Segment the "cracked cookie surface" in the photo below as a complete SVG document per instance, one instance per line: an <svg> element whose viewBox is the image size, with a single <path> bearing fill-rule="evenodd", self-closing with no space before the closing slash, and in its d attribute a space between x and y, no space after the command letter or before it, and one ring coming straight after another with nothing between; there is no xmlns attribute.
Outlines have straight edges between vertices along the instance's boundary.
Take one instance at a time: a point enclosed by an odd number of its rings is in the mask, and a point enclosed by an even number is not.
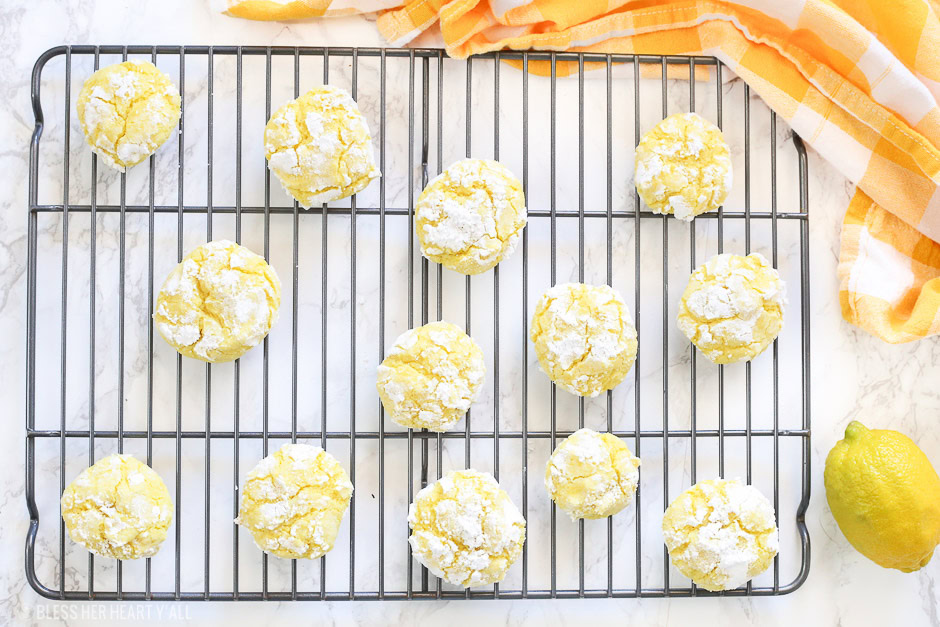
<svg viewBox="0 0 940 627"><path fill-rule="evenodd" d="M219 240L199 246L183 259L168 276L159 292L154 318L157 329L163 338L184 356L215 363L235 360L262 341L276 321L280 302L280 282L274 270L262 257L231 241Z"/></svg>
<svg viewBox="0 0 940 627"><path fill-rule="evenodd" d="M698 214L717 209L726 199L732 187L732 168L729 148L718 128L695 113L679 113L666 118L645 134L636 148L635 159L635 184L638 194L655 213L674 214L677 219L691 220Z"/></svg>
<svg viewBox="0 0 940 627"><path fill-rule="evenodd" d="M234 522L249 529L257 546L263 551L285 559L317 559L332 549L354 489L346 472L338 460L318 446L288 442L271 455L261 460L249 473L243 486L238 518Z"/></svg>
<svg viewBox="0 0 940 627"><path fill-rule="evenodd" d="M376 386L386 413L396 423L409 428L425 428L435 431L446 431L462 418L480 392L485 376L485 365L482 350L462 329L448 322L434 322L405 332L394 343L387 356L379 367Z"/></svg>
<svg viewBox="0 0 940 627"><path fill-rule="evenodd" d="M770 345L782 329L784 308L786 301L784 284L779 275L763 255L756 253L745 256L724 253L717 255L698 267L692 275L680 301L677 318L678 327L692 343L714 363L725 364L753 359Z"/></svg>
<svg viewBox="0 0 940 627"><path fill-rule="evenodd" d="M638 485L640 460L633 455L623 441L610 433L600 433L583 427L566 438L555 448L547 465L544 479L546 488L553 501L574 520L581 518L598 519L616 514L632 502Z"/></svg>
<svg viewBox="0 0 940 627"><path fill-rule="evenodd" d="M65 490L61 498L62 517L71 539L96 555L123 560L151 557L156 554L165 538L173 516L174 507L164 482L154 470L130 455L118 454L103 458L82 472Z"/></svg>
<svg viewBox="0 0 940 627"><path fill-rule="evenodd" d="M509 169L496 161L479 159L464 159L453 164L428 183L415 204L415 226L423 254L427 259L463 274L472 275L485 272L512 254L527 221L525 202L522 185Z"/></svg>
<svg viewBox="0 0 940 627"><path fill-rule="evenodd" d="M607 285L593 285L569 283L553 286L540 297L530 325L530 334L541 368L556 384L576 395L593 397L618 385L633 366L637 351L637 333L626 305L617 292Z"/></svg>
<svg viewBox="0 0 940 627"><path fill-rule="evenodd" d="M87 141L94 151L107 165L122 172L153 154L170 136L180 120L180 94L169 77L148 61L128 61L101 68L84 82L76 103L77 115Z"/></svg>
<svg viewBox="0 0 940 627"><path fill-rule="evenodd" d="M453 471L419 491L409 509L408 522L412 532L409 540L414 557L435 575L452 584L465 587L479 586L501 581L516 559L521 555L525 537L525 520L508 495L490 474L470 469Z"/></svg>
<svg viewBox="0 0 940 627"><path fill-rule="evenodd" d="M362 190L380 174L375 164L371 137L367 123L357 104L346 90L328 85L316 87L278 109L269 120L264 131L265 154L270 168L287 192L305 208L350 196Z"/></svg>
<svg viewBox="0 0 940 627"><path fill-rule="evenodd" d="M662 526L666 545L672 562L680 572L698 585L710 591L730 590L738 587L767 569L778 551L779 542L773 507L765 496L758 490L737 480L716 479L699 482L679 495L665 511Z"/></svg>

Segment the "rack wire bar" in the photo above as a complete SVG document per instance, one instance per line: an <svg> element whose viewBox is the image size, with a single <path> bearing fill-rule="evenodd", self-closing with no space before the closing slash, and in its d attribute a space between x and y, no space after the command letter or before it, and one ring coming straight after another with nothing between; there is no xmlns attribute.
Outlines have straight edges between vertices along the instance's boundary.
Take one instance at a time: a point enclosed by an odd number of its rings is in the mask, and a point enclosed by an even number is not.
<svg viewBox="0 0 940 627"><path fill-rule="evenodd" d="M26 351L26 502L30 520L25 547L26 580L42 597L64 600L333 600L614 598L714 596L672 571L655 520L677 489L731 468L771 492L786 553L767 575L722 596L788 594L808 577L810 542L804 518L810 495L810 369L807 157L800 137L788 132L779 139L777 118L744 87L742 102L721 81L722 63L710 57L502 51L457 62L436 49L81 45L50 48L34 64L31 93L35 127L30 146ZM154 338L155 264L184 257L188 231L260 242L265 259L289 258L291 269L279 268L291 305L262 347L232 364L196 368ZM276 68L289 62L294 98L310 83L339 81L367 111L382 174L373 191L305 211L279 194L245 136L271 116ZM530 530L521 558L503 584L465 591L443 583L411 559L403 513L418 490L453 467L491 470L523 512ZM314 442L342 458L357 489L333 553L311 565L267 558L225 517L237 515L241 481L258 454L297 440ZM531 208L519 252L489 275L460 277L420 257L414 237L414 195L451 160L465 156L514 160ZM741 367L713 367L672 330L676 288L709 252L763 250L788 277L790 299L796 303L783 333L765 355ZM528 338L528 319L539 291L559 281L595 278L631 295L640 348L631 378L599 399L567 399L539 373ZM447 315L485 344L491 364L485 396L456 431L405 430L385 421L384 411L359 363L378 364L397 332ZM58 501L72 474L112 451L140 454L163 471L175 500L174 523L164 551L138 565L95 558L67 540ZM146 58L175 72L183 108L176 148L156 154L141 171L115 176L86 155L72 119L74 92L90 72L113 59ZM643 207L632 186L632 158L621 159L622 146L635 147L652 117L697 110L740 139L742 201L698 217L687 226ZM627 441L644 464L634 508L605 521L568 523L541 489L542 465L557 442L583 426L604 429ZM199 133L188 116L206 116L206 162L190 144ZM709 69L714 100L697 96L696 69ZM577 155L558 153L571 129L577 130ZM233 199L213 184L233 171ZM750 133L761 118L769 123L769 142ZM112 327L103 320L113 299L119 321ZM594 119L585 109L600 102L605 113ZM192 405L190 379L197 379L200 397ZM561 182L569 169L578 176L576 187ZM669 77L688 70L687 88ZM464 121L455 134L444 114ZM662 251L662 260L647 264L650 249ZM754 156L769 143L769 164ZM508 351L521 353L517 364L505 361ZM229 551L219 529L233 533ZM137 298L134 278L148 291ZM751 179L766 175L769 188ZM588 181L599 180L600 198Z"/></svg>

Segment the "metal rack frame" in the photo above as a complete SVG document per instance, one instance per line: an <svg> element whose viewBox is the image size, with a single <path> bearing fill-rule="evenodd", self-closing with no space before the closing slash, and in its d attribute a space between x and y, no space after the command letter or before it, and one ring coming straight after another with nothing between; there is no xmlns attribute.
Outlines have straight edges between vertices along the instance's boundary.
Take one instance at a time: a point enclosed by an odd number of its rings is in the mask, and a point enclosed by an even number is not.
<svg viewBox="0 0 940 627"><path fill-rule="evenodd" d="M386 587L385 544L389 528L405 542L405 521L385 521L385 441L407 439L409 503L414 495L413 468L420 463L420 485L428 482L432 441L440 474L443 439L465 440L465 463L470 464L471 441L491 444L498 478L501 441L521 440L523 455L521 510L528 517L527 442L536 439L555 441L571 433L556 428L554 385L551 398L551 430L529 430L527 420L528 384L521 385L522 430L499 430L499 324L494 324L494 430L472 432L470 411L463 430L437 434L424 431L386 432L380 421L379 431L356 430L356 368L350 371L350 430L328 430L325 393L319 431L297 430L298 227L301 216L350 215L350 287L355 296L357 271L356 216L377 215L380 222L379 277L379 359L385 355L386 216L407 216L412 228L415 181L408 188L409 207L386 207L385 177L381 179L379 206L358 206L354 195L348 208L322 206L303 213L297 206L271 206L269 173L265 168L265 205L248 207L241 202L242 158L242 58L249 55L266 58L266 114L271 114L271 58L278 55L294 58L294 91L297 95L301 57L318 56L324 59L323 82L329 82L329 57L350 58L352 65L352 96L357 98L358 60L367 56L380 58L379 166L384 172L386 156L386 58L408 58L410 84L408 122L409 171L414 172L415 141L420 141L422 187L429 178L430 65L438 64L437 152L441 154L443 50L393 49L167 46L59 46L41 54L34 67L31 92L35 126L30 147L27 300L26 421L26 498L30 519L25 548L26 577L33 589L45 598L71 600L326 600L710 596L707 590L669 585L668 557L662 586L642 587L641 522L636 520L636 587L615 587L611 561L612 523L607 520L608 576L606 588L584 587L584 522L579 524L579 587L559 588L556 583L555 508L551 512L551 588L529 589L528 542L521 561L522 585L517 589L442 590L440 581L429 583L426 569L416 584L413 559L408 560L405 584ZM234 430L214 430L209 420L212 365L206 365L206 429L183 431L181 416L182 356L176 359L176 430L153 429L153 324L148 335L147 430L124 430L123 403L119 403L117 431L95 428L95 297L97 228L93 228L87 252L90 266L88 429L67 429L65 400L68 322L69 214L90 214L91 225L105 213L118 213L120 258L118 399L124 396L124 331L126 216L135 213L149 216L149 308L154 309L154 217L163 213L177 214L177 258L183 257L184 215L207 214L206 239L211 239L213 214L235 214L236 240L241 238L241 215L264 215L264 256L269 256L271 215L293 215L293 271L289 290L293 290L292 328L293 418L290 432L268 429L268 339L264 340L264 425L261 431L239 430L239 361L234 364ZM261 439L265 455L269 445L299 438L347 441L350 448L350 479L356 482L356 441L378 440L381 466L377 528L379 589L358 590L355 578L356 533L349 533L349 587L344 593L325 590L325 558L320 562L320 591L298 589L296 563L292 564L291 591L268 591L267 556L262 556L262 590L244 590L239 588L238 533L234 533L232 589L224 593L212 590L209 577L209 454L212 443L234 445L234 477L239 480L239 441ZM93 156L90 204L74 204L69 199L72 58L93 55L96 70L100 54L178 57L184 111L186 59L205 56L208 62L208 143L212 146L213 58L235 56L237 67L236 201L233 207L212 204L212 156L207 164L208 196L204 205L183 204L184 125L180 124L178 201L176 205L154 204L154 157L149 160L149 205L126 204L126 175L120 175L120 205L99 204L96 199L97 161ZM87 440L89 465L95 461L95 439L116 440L120 452L126 439L146 439L147 463L152 463L154 439L175 440L176 459L175 494L175 579L172 590L154 590L148 558L144 590L124 590L120 561L116 566L116 581L105 589L94 586L94 556L88 555L88 589L67 589L64 567L65 525L59 518L58 579L50 588L36 573L36 539L40 523L36 492L55 488L36 483L36 443L43 438L59 441L59 492L65 488L66 440ZM479 58L495 59L494 101L497 113L500 106L499 61L518 61L523 69L522 115L523 179L527 196L529 180L529 62L548 61L551 73L551 206L529 209L529 215L551 219L551 283L555 283L557 220L564 217L578 219L579 276L584 280L585 219L606 219L607 281L613 277L612 233L615 222L635 228L636 324L640 324L640 221L662 222L664 299L668 299L668 218L645 210L612 211L612 67L627 63L634 67L634 144L640 140L640 66L662 69L663 116L666 112L667 70L685 66L694 78L697 66L711 66L720 88L722 64L714 58L531 52L503 52L467 59L466 134L469 157L472 111L470 95L473 64ZM634 429L614 430L610 392L607 396L607 428L632 442L639 456L643 440L662 441L665 473L664 500L669 502L668 443L677 437L690 439L692 482L696 481L696 443L703 438L718 438L720 473L724 472L726 438L746 438L747 480L751 480L751 439L773 438L774 505L779 517L780 439L795 438L800 442L802 498L794 515L802 551L800 571L793 581L781 585L777 557L772 587L746 586L722 595L783 595L800 587L808 575L810 539L804 520L810 493L810 369L807 157L801 140L793 135L799 171L799 211L777 212L776 116L771 114L772 212L752 214L750 204L750 97L745 87L745 211L717 210L696 220L717 220L719 252L724 244L723 226L726 221L744 221L747 252L751 247L751 220L771 221L773 264L777 266L777 226L780 219L799 222L801 283L800 287L802 428L780 429L778 346L773 342L773 430L751 427L751 363L747 364L746 429L725 429L723 367L719 371L719 429L697 429L695 418L696 351L691 352L692 408L691 429L670 429L668 419L669 368L663 367L664 416L662 430L641 429L639 363L648 349L642 345L634 368L636 423ZM61 214L63 232L61 266L61 428L36 428L36 393L45 382L37 381L36 352L38 215L48 213ZM179 509L181 482L181 448L183 440L203 440L205 445L205 589L181 590L180 540L187 512ZM579 99L579 205L577 211L558 209L555 194L556 79L559 62L577 63ZM584 211L584 65L597 62L606 76L607 213ZM65 112L62 201L54 204L39 204L39 151L44 125L40 94L46 63L64 56ZM429 274L443 272L424 259L414 268L414 237L409 238L408 322L427 322L432 304L442 314L441 289L434 304L429 291ZM320 320L322 384L326 388L328 326L325 306ZM415 79L420 72L422 135L415 136ZM528 291L529 229L522 239L523 293ZM323 303L327 292L327 228L322 228ZM350 308L351 364L356 362L356 306ZM499 266L494 269L493 317L500 318ZM466 277L466 330L470 331L471 278ZM527 350L528 311L522 298L523 351ZM499 158L499 115L495 115L494 158ZM696 80L689 80L689 105L695 109ZM719 126L722 119L722 88L716 89ZM690 270L695 268L695 232L692 228ZM349 508L350 529L355 529L356 498ZM421 303L414 303L416 281L420 281ZM584 399L580 399L579 425L584 425ZM527 381L527 360L522 360L523 382ZM238 514L238 489L231 512ZM664 306L664 331L670 325Z"/></svg>

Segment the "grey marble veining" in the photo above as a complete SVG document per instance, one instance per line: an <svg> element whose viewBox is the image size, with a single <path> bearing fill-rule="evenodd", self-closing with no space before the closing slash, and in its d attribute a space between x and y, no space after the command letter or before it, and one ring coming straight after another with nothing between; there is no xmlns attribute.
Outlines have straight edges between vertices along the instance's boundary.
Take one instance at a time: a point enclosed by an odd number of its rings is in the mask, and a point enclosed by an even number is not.
<svg viewBox="0 0 940 627"><path fill-rule="evenodd" d="M813 496L807 518L814 549L809 581L794 595L773 599L743 599L281 604L186 604L177 609L190 619L244 624L327 617L337 623L441 621L569 624L588 616L603 622L777 624L938 624L937 562L913 576L882 570L855 553L841 536L826 506L820 473L826 453L851 418L908 432L934 461L940 460L940 438L934 424L940 405L937 340L894 348L841 321L835 275L839 224L853 189L837 172L810 152L810 227L813 396ZM0 370L8 389L4 414L16 435L3 440L0 464L8 478L0 506L0 613L16 624L51 623L55 604L39 598L24 581L22 548L28 520L23 492L27 148L33 123L29 102L29 72L37 55L59 43L126 43L382 45L368 17L292 24L253 23L213 15L203 2L176 0L130 8L113 3L11 0L0 11L0 29L8 43L0 52L2 197L0 219ZM300 216L298 283L298 428L318 430L321 418L320 321L325 306L331 330L326 406L330 426L346 428L351 370L355 371L357 429L376 430L379 404L370 391L380 350L375 308L378 220L361 219L357 225L357 360L349 356L349 218L328 219L328 299L320 301L322 222L315 216ZM523 338L519 252L504 264L500 287L500 428L518 430L522 358L529 364L530 428L547 429L547 384ZM146 425L148 285L146 215L127 217L124 403L125 429ZM58 428L61 222L51 215L39 221L40 286L37 357L37 427ZM97 231L95 417L98 429L117 425L117 215L100 215ZM88 420L87 358L89 220L76 215L69 226L68 357L65 403L69 428L83 428ZM662 225L650 220L642 226L641 337L657 345L643 357L640 373L642 428L660 428L662 364ZM285 285L281 320L271 337L270 429L290 430L292 215L275 215L271 221L271 258ZM389 60L385 178L387 207L407 207L409 187L420 190L420 169L407 170L407 65ZM204 68L191 61L185 79L184 202L206 204L207 86ZM233 205L233 59L219 58L215 64L213 205ZM231 441L212 442L212 579L223 590L231 578ZM407 222L404 217L387 219L385 345L409 326ZM658 518L662 509L662 441L643 442L646 459L642 503L644 585L660 585L663 573ZM586 78L585 211L606 211L606 170L594 166L606 151L603 77ZM430 172L466 154L463 63L445 66L443 154L436 152L437 109L431 108ZM530 586L546 584L548 504L540 481L547 443L532 441L529 448ZM242 204L263 204L263 90L245 89ZM47 119L41 164L40 202L62 202L63 93L50 85L43 104ZM499 157L520 173L521 74L505 66L500 70ZM474 63L471 154L489 157L494 151L492 64ZM357 492L357 589L374 587L377 508L367 487ZM613 158L612 209L632 209L632 117L615 116ZM203 441L184 444L182 501L187 528L202 535ZM758 103L752 109L752 209L768 210L769 115ZM386 501L386 573L404 571L404 472L398 471ZM558 209L578 209L577 133L559 122ZM37 443L37 481L41 512L55 512L59 476L57 442ZM528 206L547 209L548 138L542 133L530 137ZM241 429L260 430L260 354L242 360ZM184 365L183 429L205 429L204 366ZM548 287L548 220L535 218L530 224L530 313L541 284ZM73 115L70 136L70 202L88 201L91 159ZM797 387L798 357L792 337L781 343L781 427L799 426L799 406L786 392ZM634 230L614 223L614 285L633 303ZM688 274L689 227L670 222L669 302L675 305ZM171 139L156 158L156 203L176 205L178 139ZM175 262L177 230L175 213L155 220L155 288ZM492 277L473 279L473 320L485 352L492 353ZM230 428L233 403L231 366L213 367L212 429ZM737 80L723 86L726 134L739 167L744 148L738 119L744 88ZM361 105L378 137L378 62L363 59L357 76ZM631 534L615 548L615 570L629 587L634 560L635 509L615 518L615 531ZM154 398L175 397L175 353L155 337ZM44 515L37 552L37 571L57 577L58 523ZM559 585L577 584L575 539L568 522L559 517ZM577 229L558 229L558 280L577 279ZM461 323L464 315L463 278L444 272L442 317ZM676 329L670 327L666 369L674 383L688 376L689 351ZM699 368L699 428L714 428L714 371ZM689 484L688 444L678 440L670 444L670 494ZM794 289L798 284L798 237L780 230L781 271ZM614 428L633 428L633 375L614 394ZM798 497L798 451L781 449L782 501ZM293 96L293 58L274 62L273 107ZM796 177L790 155L779 158L780 211L794 210ZM645 130L663 115L658 82L644 83L640 126ZM377 448L370 442L357 446L357 485L375 485ZM531 78L530 124L547 128L547 82ZM491 428L496 404L490 377L471 419L474 430ZM504 443L500 453L505 487L519 503L518 454ZM671 427L687 429L690 400L686 384L670 392ZM84 585L85 552L66 540L66 585ZM577 119L577 81L559 82L559 121ZM586 250L586 281L606 280L605 248L591 244ZM242 588L256 588L260 575L244 566L258 561L257 549L241 534ZM698 262L715 252L715 222L700 221L695 233ZM202 589L202 550L184 558L183 589ZM142 165L127 176L128 203L147 203L147 174ZM184 250L206 240L205 217L185 216ZM87 464L84 439L66 443L68 480ZM588 586L606 577L606 553L589 550L585 557ZM260 252L264 244L259 216L244 216L243 243ZM99 168L98 203L118 201L118 177ZM155 444L153 465L167 477L173 477L172 440ZM668 113L687 109L688 82L669 81ZM173 430L176 416L173 402L154 405L154 429ZM559 430L577 425L577 404L559 392ZM697 112L714 119L714 85L697 85ZM328 559L328 581L343 581L348 568L343 547ZM299 90L323 80L319 60L303 60ZM454 439L442 451L444 469L463 465L463 442ZM587 402L586 423L599 428L607 424L604 401ZM230 216L215 216L212 237L235 237L235 222ZM330 83L350 85L349 65L336 58L330 67ZM615 107L632 107L631 81L615 81ZM474 466L493 470L492 447L473 446ZM604 219L588 219L585 236L592 242L606 238ZM405 447L386 445L386 468L402 468ZM699 477L718 473L714 454L700 450ZM743 251L743 231L728 225L725 250ZM256 85L264 65L245 58L245 85ZM742 452L728 448L728 476L743 474ZM241 448L241 476L260 454L260 444ZM172 559L154 561L154 581L172 579ZM289 580L289 569L271 560L272 590ZM755 482L767 491L770 478L765 461L755 458ZM90 68L75 60L71 104ZM792 520L780 520L784 547L796 547ZM792 149L784 122L776 128L779 154ZM789 581L798 563L781 555L781 584ZM790 307L784 333L799 333L798 307ZM767 407L755 402L754 427L767 428ZM729 207L744 204L741 167ZM767 252L768 234L755 226L753 248ZM358 196L362 207L378 203L377 185ZM300 566L299 578L317 581L319 566ZM68 624L95 624L93 617L62 614ZM287 205L287 197L272 180L272 204ZM101 564L95 578L113 582L113 567ZM140 581L140 568L126 566L125 582ZM415 280L415 321L420 322L420 280ZM733 390L742 374L728 369L726 386ZM99 440L96 457L112 451L115 443ZM127 450L143 455L142 441L128 441ZM433 268L428 282L433 297L439 288ZM161 66L176 78L179 70L166 59ZM518 584L518 565L506 583ZM755 382L767 374L756 364ZM348 450L334 452L348 464ZM420 260L411 260L420 279Z"/></svg>

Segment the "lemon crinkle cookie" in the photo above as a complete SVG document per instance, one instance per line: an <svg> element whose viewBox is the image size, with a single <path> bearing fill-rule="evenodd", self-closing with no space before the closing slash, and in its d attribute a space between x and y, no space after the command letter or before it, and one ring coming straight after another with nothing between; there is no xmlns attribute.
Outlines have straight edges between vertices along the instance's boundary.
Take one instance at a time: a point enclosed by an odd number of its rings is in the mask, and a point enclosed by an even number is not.
<svg viewBox="0 0 940 627"><path fill-rule="evenodd" d="M599 433L583 427L569 436L558 445L552 454L546 468L545 485L553 501L574 520L579 518L598 519L616 514L632 502L637 488L640 460L633 455L623 441L609 433Z"/></svg>
<svg viewBox="0 0 940 627"><path fill-rule="evenodd" d="M637 346L637 334L627 307L617 292L607 285L569 284L556 285L545 292L538 301L530 327L530 337L534 344L541 368L555 383L574 394L593 397L618 385L630 370L636 358Z"/></svg>
<svg viewBox="0 0 940 627"><path fill-rule="evenodd" d="M482 351L474 341L456 325L442 321L432 323L407 331L396 340L385 359L378 368L377 389L386 412L393 421L405 427L445 431L461 419L479 394L485 375L485 365Z"/></svg>
<svg viewBox="0 0 940 627"><path fill-rule="evenodd" d="M782 329L784 307L786 303L784 282L762 254L753 253L747 256L719 254L697 268L692 275L680 301L677 320L680 329L713 363L724 364L753 359L770 345Z"/></svg>
<svg viewBox="0 0 940 627"><path fill-rule="evenodd" d="M320 447L305 444L287 443L274 453L263 459L248 473L242 492L239 515L234 521L251 532L257 546L267 553L287 559L305 558L317 559L332 549L353 492L353 486L339 461Z"/></svg>
<svg viewBox="0 0 940 627"><path fill-rule="evenodd" d="M672 562L680 572L698 585L710 591L730 590L738 587L767 569L778 551L778 535L773 507L760 491L737 480L717 479L699 482L678 496L667 508L662 524L665 542Z"/></svg>
<svg viewBox="0 0 940 627"><path fill-rule="evenodd" d="M280 301L280 282L274 270L262 257L231 241L219 240L199 246L183 259L168 276L159 293L154 318L158 330L165 340L183 355L209 362L224 362L236 359L263 340L276 320Z"/></svg>
<svg viewBox="0 0 940 627"><path fill-rule="evenodd" d="M473 275L487 271L512 254L527 220L525 201L522 185L509 169L496 161L477 159L464 159L453 164L428 184L419 197L415 206L415 224L423 255L433 261L462 274Z"/></svg>
<svg viewBox="0 0 940 627"><path fill-rule="evenodd" d="M165 484L156 472L130 455L116 454L104 458L82 472L65 490L61 498L61 508L65 526L72 540L97 555L124 560L150 557L156 554L165 538L173 516L174 507Z"/></svg>
<svg viewBox="0 0 940 627"><path fill-rule="evenodd" d="M286 190L304 208L347 197L359 192L380 175L375 163L371 137L367 122L347 90L327 85L312 88L305 94L279 108L267 123L264 133L265 151L270 168Z"/></svg>
<svg viewBox="0 0 940 627"><path fill-rule="evenodd" d="M636 149L635 158L635 184L639 195L655 213L674 214L677 219L690 220L702 213L716 209L725 201L732 187L732 169L729 148L719 129L695 113L682 113L669 116L644 135Z"/></svg>
<svg viewBox="0 0 940 627"><path fill-rule="evenodd" d="M525 535L525 520L508 495L490 474L469 469L453 471L419 491L409 509L408 522L412 533L409 540L415 558L435 575L454 585L468 587L485 585L501 581L522 551Z"/></svg>
<svg viewBox="0 0 940 627"><path fill-rule="evenodd" d="M122 172L154 153L169 137L180 119L180 94L170 78L148 61L127 61L101 68L85 81L79 94L76 105L78 118L88 143L107 165Z"/></svg>

